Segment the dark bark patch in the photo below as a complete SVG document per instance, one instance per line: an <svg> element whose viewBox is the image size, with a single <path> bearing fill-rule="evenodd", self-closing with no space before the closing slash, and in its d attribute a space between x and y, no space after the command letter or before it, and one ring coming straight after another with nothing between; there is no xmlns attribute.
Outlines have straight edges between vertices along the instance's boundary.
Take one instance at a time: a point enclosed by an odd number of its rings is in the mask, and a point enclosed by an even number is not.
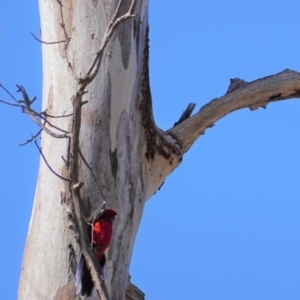
<svg viewBox="0 0 300 300"><path fill-rule="evenodd" d="M277 94L270 97L269 96L269 100L274 100L281 99L282 95L283 94L279 93Z"/></svg>
<svg viewBox="0 0 300 300"><path fill-rule="evenodd" d="M119 27L118 33L118 37L120 41L121 46L122 60L124 68L126 69L128 68L131 52L131 42L133 27L133 20L128 20L122 24L123 25Z"/></svg>
<svg viewBox="0 0 300 300"><path fill-rule="evenodd" d="M170 165L172 165L174 156L181 157L181 153L179 149L169 142L166 139L156 126L153 117L152 101L149 77L149 39L148 37L149 31L147 28L146 40L145 45L143 66L142 68L141 81L139 95L139 108L141 112L142 125L143 125L145 133L147 146L145 155L148 160L152 159L153 160L156 154L163 156L167 161L168 159Z"/></svg>
<svg viewBox="0 0 300 300"><path fill-rule="evenodd" d="M139 53L140 39L140 33L141 35L140 26L141 22L139 18L135 18L133 21L133 32L136 45L136 53Z"/></svg>
<svg viewBox="0 0 300 300"><path fill-rule="evenodd" d="M111 148L109 153L110 157L111 167L112 174L116 182L116 176L118 168L118 162L117 153L117 149L116 147L114 151L111 151Z"/></svg>
<svg viewBox="0 0 300 300"><path fill-rule="evenodd" d="M129 219L132 225L133 222L134 210L134 205L131 205L131 208L129 214ZM129 245L128 246L129 248Z"/></svg>

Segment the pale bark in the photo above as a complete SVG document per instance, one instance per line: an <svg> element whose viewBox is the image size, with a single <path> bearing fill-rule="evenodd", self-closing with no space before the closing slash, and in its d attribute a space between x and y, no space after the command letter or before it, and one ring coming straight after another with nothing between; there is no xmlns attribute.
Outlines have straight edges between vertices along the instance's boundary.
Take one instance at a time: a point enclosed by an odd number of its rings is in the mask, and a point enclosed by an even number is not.
<svg viewBox="0 0 300 300"><path fill-rule="evenodd" d="M204 133L206 129L212 127L214 123L231 112L244 108L248 108L252 110L258 109L259 107L266 108L269 103L289 99L300 97L300 73L289 70L285 70L277 74L259 79L249 83L243 80L239 79L232 80L231 84L226 94L220 98L216 98L202 107L199 112L176 126L166 131L170 134L179 142L181 149L183 153L187 152L194 142Z"/></svg>
<svg viewBox="0 0 300 300"><path fill-rule="evenodd" d="M112 35L103 40L118 5L118 1L65 1L62 8L57 1L40 0L40 9L43 41L60 41L70 37L65 44L43 45L43 110L54 116L72 113L72 116L53 120L54 124L68 132L68 138L57 139L44 132L42 136L42 150L52 168L62 176L69 180L70 184L55 176L41 159L35 198L24 255L19 290L19 299L75 299L74 273L79 255L82 250L91 262L93 275L96 279L98 270L87 240L86 221L82 216L88 217L102 207L103 202L107 201L107 207L117 209L118 219L114 225L114 235L107 254L110 278L104 285L100 279L95 280L102 299L123 300L127 291L127 299L143 299L144 294L128 282L128 272L135 238L142 215L145 201L161 186L165 179L180 163L183 155L197 138L216 121L232 111L246 107L254 109L280 99L299 98L300 74L288 71L250 83L238 81L239 85L231 87L226 95L207 104L195 115L189 118L189 114L174 127L165 132L156 127L152 113L152 104L148 75L148 0L138 0L134 9L135 17L120 23ZM117 16L125 15L133 1L123 0ZM93 64L97 55L101 55L99 71ZM100 46L108 41L105 49Z"/></svg>

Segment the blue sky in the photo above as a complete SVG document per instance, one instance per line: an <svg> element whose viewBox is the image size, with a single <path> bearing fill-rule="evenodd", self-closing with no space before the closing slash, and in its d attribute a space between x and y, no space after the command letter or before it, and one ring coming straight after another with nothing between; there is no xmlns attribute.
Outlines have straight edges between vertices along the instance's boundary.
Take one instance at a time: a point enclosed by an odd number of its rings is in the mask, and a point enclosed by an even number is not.
<svg viewBox="0 0 300 300"><path fill-rule="evenodd" d="M299 184L300 174L299 143L300 121L300 100L291 100L270 105L266 110L260 109L254 112L247 110L236 112L219 121L201 137L184 157L183 162L167 179L163 187L147 203L137 239L131 265L132 280L145 292L147 300L177 300L181 299L210 300L228 299L237 300L300 299L299 281L300 277L300 195ZM286 68L300 71L299 2L295 0L273 1L203 1L191 0L185 2L175 0L171 1L150 1L151 80L155 120L160 128L167 129L176 121L189 102L197 102L196 110L212 99L221 96L226 92L230 78L239 77L248 81L279 72ZM0 174L2 215L0 219L0 233L2 241L0 267L0 285L5 299L16 299L22 256L32 205L38 168L38 154L33 144L23 147L17 146L36 132L36 128L27 117L13 108L0 105L1 170ZM37 3L33 1L13 1L5 3L0 12L0 82L11 90L15 90L15 84L23 84L30 94L41 97L42 72L40 46L29 34L30 30L38 34L40 29ZM0 92L0 100L5 97Z"/></svg>

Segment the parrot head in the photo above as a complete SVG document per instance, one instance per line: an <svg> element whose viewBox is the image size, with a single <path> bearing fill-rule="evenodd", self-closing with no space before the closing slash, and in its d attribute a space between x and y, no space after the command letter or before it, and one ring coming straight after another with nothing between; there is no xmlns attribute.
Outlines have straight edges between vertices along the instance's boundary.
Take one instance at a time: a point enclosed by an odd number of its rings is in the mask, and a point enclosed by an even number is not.
<svg viewBox="0 0 300 300"><path fill-rule="evenodd" d="M111 209L106 209L100 217L99 219L103 220L105 222L112 222L116 219L117 213L115 210Z"/></svg>

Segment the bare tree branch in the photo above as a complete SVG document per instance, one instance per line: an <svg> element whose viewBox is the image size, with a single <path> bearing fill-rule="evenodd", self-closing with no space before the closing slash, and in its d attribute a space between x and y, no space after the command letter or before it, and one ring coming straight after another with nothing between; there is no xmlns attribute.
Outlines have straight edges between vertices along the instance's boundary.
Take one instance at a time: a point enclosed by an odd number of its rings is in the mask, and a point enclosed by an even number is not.
<svg viewBox="0 0 300 300"><path fill-rule="evenodd" d="M83 155L80 149L80 147L78 150L81 157L83 161L89 170L94 180L99 192L103 199L105 198L97 181L96 177L93 172L90 166Z"/></svg>
<svg viewBox="0 0 300 300"><path fill-rule="evenodd" d="M27 109L29 108L24 107L24 111L27 113L34 123L35 123L46 132L46 133L55 138L67 138L69 133L59 134L53 132L44 125L30 112L33 112Z"/></svg>
<svg viewBox="0 0 300 300"><path fill-rule="evenodd" d="M50 123L43 115L48 116L44 113L39 113L34 110L31 108L31 104L36 100L36 96L31 100L28 95L24 87L20 85L17 85L18 89L19 90L16 91L21 93L23 97L23 100L17 100L1 83L0 86L16 103L16 104L11 103L7 101L1 100L0 99L0 103L3 103L11 106L20 107L33 121L35 123L47 133L53 137L56 138L64 138L68 137L68 132ZM53 132L48 128L45 126L46 122L50 126L64 133L65 134L58 134ZM44 120L45 124L43 124L37 119L39 118L43 120ZM20 145L23 145L33 140L29 140L25 143ZM24 103L24 105L22 104L20 103Z"/></svg>
<svg viewBox="0 0 300 300"><path fill-rule="evenodd" d="M115 10L114 15L113 15L110 23L109 26L112 26L115 21L117 18L118 14L120 10L120 8L123 2L123 0L119 0L118 3L118 4Z"/></svg>
<svg viewBox="0 0 300 300"><path fill-rule="evenodd" d="M47 124L52 127L66 134L68 133L68 132L56 126L51 123L44 117L42 113L39 113L30 108L25 107L21 107L23 108L25 113L34 117L38 117L42 119L42 121L43 119L45 123L44 125L45 127L45 124ZM53 131L52 134L54 134Z"/></svg>
<svg viewBox="0 0 300 300"><path fill-rule="evenodd" d="M65 43L66 41L67 40L63 40L54 42L47 42L43 41L38 38L30 31L30 33L33 37L35 39L41 43L51 45L49 44L54 44Z"/></svg>
<svg viewBox="0 0 300 300"><path fill-rule="evenodd" d="M0 87L13 99L16 103L20 103L18 101L6 88L0 83Z"/></svg>
<svg viewBox="0 0 300 300"><path fill-rule="evenodd" d="M63 177L53 170L52 168L47 161L41 149L37 143L36 141L34 142L40 153L42 157L48 168L49 168L52 173L61 179L65 181L70 182L70 180L66 178Z"/></svg>
<svg viewBox="0 0 300 300"><path fill-rule="evenodd" d="M42 112L41 111L41 115L43 115L50 118L63 118L73 116L73 113L71 113L66 115L56 116L50 115L46 112L48 111L46 110Z"/></svg>
<svg viewBox="0 0 300 300"><path fill-rule="evenodd" d="M18 88L17 92L18 92L22 93L23 99L24 100L20 100L17 102L22 103L24 103L27 108L31 108L32 103L36 100L36 96L31 100L28 95L24 87L20 85L16 85Z"/></svg>
<svg viewBox="0 0 300 300"><path fill-rule="evenodd" d="M31 101L24 87L22 86L17 85L18 89L17 93L18 92L22 93L23 99L24 100L18 101L18 103L22 102L26 105L19 105L23 110L23 111L29 115L29 116L33 121L35 123L47 133L53 137L56 138L66 138L68 133L64 130L53 125L49 122L39 113L38 113L31 108L31 104L36 100L35 96ZM53 132L49 129L36 118L37 116L44 120L47 123L54 128L60 131L64 132L64 134L58 134Z"/></svg>
<svg viewBox="0 0 300 300"><path fill-rule="evenodd" d="M103 199L103 202L106 204L105 198L101 189L99 185L96 177L92 169L86 160L81 151L79 147L78 148L79 154L86 166L90 172L93 178L99 192Z"/></svg>
<svg viewBox="0 0 300 300"><path fill-rule="evenodd" d="M182 114L178 121L174 123L174 126L178 125L179 123L183 123L182 122L190 117L196 105L195 103L189 103L188 107L186 109Z"/></svg>
<svg viewBox="0 0 300 300"><path fill-rule="evenodd" d="M96 56L89 69L86 75L86 76L80 81L85 82L86 85L90 83L94 78L97 74L102 58L103 53L106 46L112 35L119 25L123 22L136 16L133 14L134 10L137 0L132 0L131 6L130 7L127 13L118 18L117 17L118 12L120 8L122 1L123 0L120 0L117 7L112 19L112 20L109 25L105 32L99 49Z"/></svg>
<svg viewBox="0 0 300 300"><path fill-rule="evenodd" d="M46 123L53 128L54 128L66 134L69 133L63 129L60 128L56 126L51 123L45 118L41 115L39 115L41 119L43 119L45 122Z"/></svg>
<svg viewBox="0 0 300 300"><path fill-rule="evenodd" d="M176 139L181 146L182 152L183 153L187 152L188 150L198 137L204 133L206 129L212 127L214 123L231 112L244 108L250 108L250 110L255 110L261 107L265 108L269 103L294 98L300 98L300 73L287 69L282 72L247 83L239 78L240 85L233 89L233 91L229 91L222 97L214 99L210 102L202 107L198 113L172 128L167 131L167 132Z"/></svg>
<svg viewBox="0 0 300 300"><path fill-rule="evenodd" d="M0 100L0 102L11 106L20 107L20 105L19 104L15 104L2 100Z"/></svg>
<svg viewBox="0 0 300 300"><path fill-rule="evenodd" d="M29 139L25 142L21 144L19 144L19 146L23 146L31 142L36 140L36 139L40 134L42 131L42 129L40 129L37 134L36 134Z"/></svg>
<svg viewBox="0 0 300 300"><path fill-rule="evenodd" d="M66 59L68 67L68 70L73 77L74 79L78 81L78 77L77 76L74 72L71 64L68 58L67 51L68 46L71 39L68 35L66 29L64 20L63 7L61 0L56 0L56 1L59 5L60 9L60 13L61 21L60 25L63 31L64 36L65 38L64 43L65 41L65 44L63 48L63 57Z"/></svg>

